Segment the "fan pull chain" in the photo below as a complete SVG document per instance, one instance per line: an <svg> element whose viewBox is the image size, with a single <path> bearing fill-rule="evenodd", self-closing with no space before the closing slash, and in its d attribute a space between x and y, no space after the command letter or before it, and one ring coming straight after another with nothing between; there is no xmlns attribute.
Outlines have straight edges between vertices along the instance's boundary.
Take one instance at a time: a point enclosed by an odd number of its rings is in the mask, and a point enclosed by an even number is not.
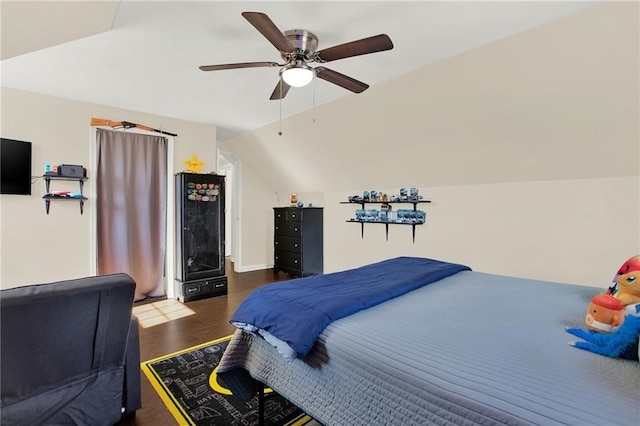
<svg viewBox="0 0 640 426"><path fill-rule="evenodd" d="M280 119L279 123L278 136L282 136L282 89L280 89L280 94L281 92L280 98L280 102L279 100L280 106Z"/></svg>
<svg viewBox="0 0 640 426"><path fill-rule="evenodd" d="M279 97L279 130L278 135L281 136L282 136L282 78L279 85L280 96Z"/></svg>
<svg viewBox="0 0 640 426"><path fill-rule="evenodd" d="M312 106L312 122L314 123L316 122L315 113L315 109L316 101L315 103L316 89L316 78L313 79L313 83ZM314 72L314 78L315 76L315 70Z"/></svg>

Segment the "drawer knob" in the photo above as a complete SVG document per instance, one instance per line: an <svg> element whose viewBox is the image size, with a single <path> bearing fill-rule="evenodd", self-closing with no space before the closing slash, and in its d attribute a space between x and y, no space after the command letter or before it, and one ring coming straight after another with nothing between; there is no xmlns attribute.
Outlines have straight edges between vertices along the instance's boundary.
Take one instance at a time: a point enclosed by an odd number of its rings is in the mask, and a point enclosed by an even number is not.
<svg viewBox="0 0 640 426"><path fill-rule="evenodd" d="M297 265L298 261L299 260L294 260L294 264L295 262Z"/></svg>
<svg viewBox="0 0 640 426"><path fill-rule="evenodd" d="M298 245L297 243L293 245L295 246L293 247L296 247L297 249Z"/></svg>
<svg viewBox="0 0 640 426"><path fill-rule="evenodd" d="M275 245L278 245L280 243L277 241L276 240Z"/></svg>
<svg viewBox="0 0 640 426"><path fill-rule="evenodd" d="M295 231L299 231L298 230L297 226L296 228L294 228Z"/></svg>

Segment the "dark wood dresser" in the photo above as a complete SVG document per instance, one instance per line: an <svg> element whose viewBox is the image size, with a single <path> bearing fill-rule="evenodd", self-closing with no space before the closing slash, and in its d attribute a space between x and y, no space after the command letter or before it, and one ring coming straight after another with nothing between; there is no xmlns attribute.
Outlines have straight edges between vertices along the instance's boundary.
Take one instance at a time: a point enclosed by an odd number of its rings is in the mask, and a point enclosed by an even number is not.
<svg viewBox="0 0 640 426"><path fill-rule="evenodd" d="M274 275L280 271L299 276L315 275L323 273L323 209L319 207L298 208L294 207L275 207L274 212Z"/></svg>

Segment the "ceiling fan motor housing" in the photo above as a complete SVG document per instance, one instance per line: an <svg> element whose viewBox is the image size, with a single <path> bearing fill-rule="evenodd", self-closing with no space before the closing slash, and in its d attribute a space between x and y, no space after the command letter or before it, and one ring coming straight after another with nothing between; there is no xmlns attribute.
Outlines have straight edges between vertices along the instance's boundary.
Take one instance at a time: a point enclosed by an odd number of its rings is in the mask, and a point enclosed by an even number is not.
<svg viewBox="0 0 640 426"><path fill-rule="evenodd" d="M284 34L295 49L293 58L298 61L302 60L306 62L311 61L313 55L317 49L318 45L318 39L316 35L306 30L299 30L296 29L285 31ZM283 59L289 61L292 59L290 54L282 54Z"/></svg>

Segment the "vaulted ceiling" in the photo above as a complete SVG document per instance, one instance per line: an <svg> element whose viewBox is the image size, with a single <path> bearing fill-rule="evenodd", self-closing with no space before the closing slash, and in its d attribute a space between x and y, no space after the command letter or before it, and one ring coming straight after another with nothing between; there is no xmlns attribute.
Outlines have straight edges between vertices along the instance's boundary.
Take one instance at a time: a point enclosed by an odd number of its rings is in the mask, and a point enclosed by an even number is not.
<svg viewBox="0 0 640 426"><path fill-rule="evenodd" d="M393 42L394 50L338 60L324 66L371 85L398 77L409 72L594 5L598 1L512 1L388 1L384 2L216 1L121 1L2 1L2 86L215 125L219 140L254 129L344 96L359 96L340 87L319 79L304 88L293 88L282 102L268 100L279 79L278 68L257 68L204 72L198 69L200 65L259 61L282 62L279 52L240 14L244 11L265 12L280 30L305 29L318 35L320 49L382 33L387 34Z"/></svg>

